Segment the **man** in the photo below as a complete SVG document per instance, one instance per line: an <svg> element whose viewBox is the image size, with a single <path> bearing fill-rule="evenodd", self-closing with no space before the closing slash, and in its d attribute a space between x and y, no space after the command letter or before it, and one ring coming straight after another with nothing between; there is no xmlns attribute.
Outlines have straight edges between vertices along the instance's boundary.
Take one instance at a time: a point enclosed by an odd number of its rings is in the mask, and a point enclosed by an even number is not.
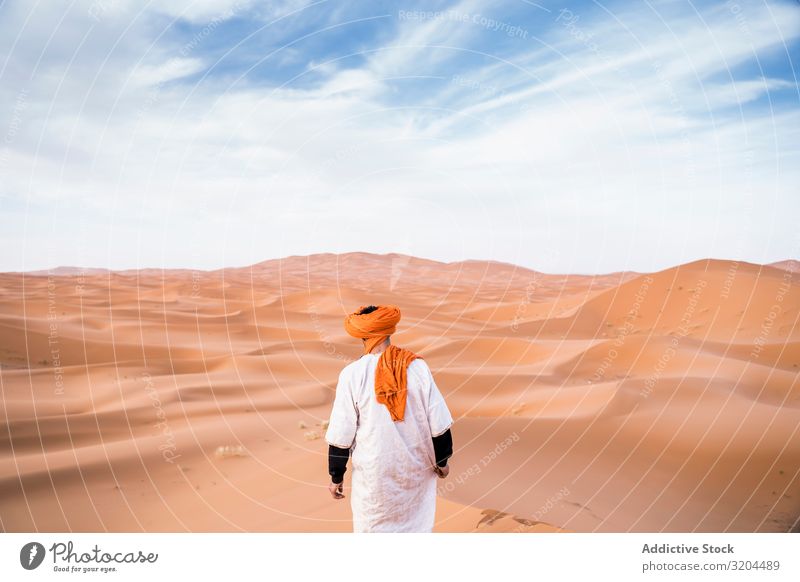
<svg viewBox="0 0 800 582"><path fill-rule="evenodd" d="M334 499L343 499L343 477L348 459L352 455L352 496L353 528L355 532L429 532L433 529L436 500L436 477L444 478L449 474L448 459L452 454L452 439L450 429L453 419L425 361L413 352L391 345L390 338L402 316L397 306L364 306L344 320L347 334L362 340L365 352L360 359L347 365L340 374L326 437L329 448L329 472L332 480L329 489Z"/></svg>

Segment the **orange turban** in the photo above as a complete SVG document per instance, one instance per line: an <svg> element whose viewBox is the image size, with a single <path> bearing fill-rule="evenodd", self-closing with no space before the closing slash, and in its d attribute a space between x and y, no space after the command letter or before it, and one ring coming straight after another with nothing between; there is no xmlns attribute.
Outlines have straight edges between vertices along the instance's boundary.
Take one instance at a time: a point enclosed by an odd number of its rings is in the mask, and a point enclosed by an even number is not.
<svg viewBox="0 0 800 582"><path fill-rule="evenodd" d="M382 353L379 359L375 373L375 390L377 401L385 405L389 411L393 421L403 421L407 395L407 369L410 363L419 356L408 350L389 345ZM364 353L368 353L375 347L396 331L396 326L401 317L400 309L392 305L378 306L373 312L362 314L364 306L354 313L345 318L345 329L350 336L366 340Z"/></svg>

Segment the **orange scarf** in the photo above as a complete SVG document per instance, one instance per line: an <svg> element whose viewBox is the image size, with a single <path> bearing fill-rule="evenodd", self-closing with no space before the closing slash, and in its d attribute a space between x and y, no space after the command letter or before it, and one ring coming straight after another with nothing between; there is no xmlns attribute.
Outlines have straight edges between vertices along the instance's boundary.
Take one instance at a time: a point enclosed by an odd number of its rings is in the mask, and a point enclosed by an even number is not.
<svg viewBox="0 0 800 582"><path fill-rule="evenodd" d="M389 411L393 421L403 421L407 396L407 369L410 363L419 356L408 350L390 345L381 353L375 373L375 393L378 402L384 404ZM350 336L366 340L364 353L368 353L394 332L401 317L400 311L395 305L380 306L372 313L360 314L364 307L345 318L345 329Z"/></svg>

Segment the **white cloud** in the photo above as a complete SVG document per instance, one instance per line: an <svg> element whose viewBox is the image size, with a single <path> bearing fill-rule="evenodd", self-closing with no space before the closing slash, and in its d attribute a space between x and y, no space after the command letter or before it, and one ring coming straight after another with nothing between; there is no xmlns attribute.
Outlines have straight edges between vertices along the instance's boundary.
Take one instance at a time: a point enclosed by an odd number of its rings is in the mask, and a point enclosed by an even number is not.
<svg viewBox="0 0 800 582"><path fill-rule="evenodd" d="M733 82L724 84L713 84L709 83L705 85L705 98L711 108L724 107L734 105L742 105L758 99L766 94L784 89L793 89L797 92L797 85L782 79L761 78L753 80Z"/></svg>
<svg viewBox="0 0 800 582"><path fill-rule="evenodd" d="M133 86L148 87L187 77L204 69L204 63L201 59L195 58L171 58L162 63L150 65L143 65L135 69L130 76L129 81Z"/></svg>

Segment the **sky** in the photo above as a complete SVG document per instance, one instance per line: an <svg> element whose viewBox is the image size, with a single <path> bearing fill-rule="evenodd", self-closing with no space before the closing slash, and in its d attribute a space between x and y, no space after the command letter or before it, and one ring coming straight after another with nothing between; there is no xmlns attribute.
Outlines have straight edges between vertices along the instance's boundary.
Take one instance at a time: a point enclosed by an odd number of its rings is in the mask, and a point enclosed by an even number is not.
<svg viewBox="0 0 800 582"><path fill-rule="evenodd" d="M409 2L198 0L0 1L0 271L40 270L61 265L114 268L215 268L247 265L268 259L325 252L395 252L444 261L490 258L552 273L650 272L707 257L764 263L800 257L800 2L793 0L558 2L503 1Z"/></svg>

